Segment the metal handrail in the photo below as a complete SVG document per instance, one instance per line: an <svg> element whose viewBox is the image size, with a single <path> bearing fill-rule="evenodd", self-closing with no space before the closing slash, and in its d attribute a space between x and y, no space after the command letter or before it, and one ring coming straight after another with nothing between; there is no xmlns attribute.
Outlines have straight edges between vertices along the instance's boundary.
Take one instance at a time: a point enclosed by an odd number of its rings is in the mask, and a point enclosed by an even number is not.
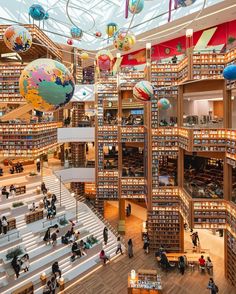
<svg viewBox="0 0 236 294"><path fill-rule="evenodd" d="M17 234L17 238L19 238L19 231L15 231L15 232L8 233L1 236L0 235L0 239L2 239L6 237L8 238L8 241L10 241L10 236L16 234Z"/></svg>
<svg viewBox="0 0 236 294"><path fill-rule="evenodd" d="M59 221L62 217L65 221L66 216L65 218L66 214L62 214L58 216L57 216L52 219L46 220L42 222L43 224L43 229L45 225L45 223L50 222L50 225L52 225L52 221L55 220Z"/></svg>

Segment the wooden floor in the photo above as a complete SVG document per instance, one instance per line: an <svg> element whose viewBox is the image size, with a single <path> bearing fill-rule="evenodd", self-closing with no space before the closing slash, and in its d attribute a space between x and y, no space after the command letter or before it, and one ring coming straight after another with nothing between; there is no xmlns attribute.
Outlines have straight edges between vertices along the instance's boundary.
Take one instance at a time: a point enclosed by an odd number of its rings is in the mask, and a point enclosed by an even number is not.
<svg viewBox="0 0 236 294"><path fill-rule="evenodd" d="M148 256L143 252L140 232L141 230L142 221L138 218L130 215L126 222L127 229L125 238L127 239L132 238L134 245L134 257L131 259L124 255L108 264L84 279L64 293L77 294L127 294L127 276L131 269L137 270L141 268L154 269L159 269L152 252ZM208 274L202 274L195 270L194 272L188 271L182 276L177 270L170 273L165 273L159 270L163 283L163 294L209 294L209 290L206 289L209 278ZM236 288L231 287L224 278L224 273L223 258L211 255L214 261L214 274L213 276L219 288L219 293L224 294L236 294ZM117 222L117 208L107 204L105 216L114 226Z"/></svg>

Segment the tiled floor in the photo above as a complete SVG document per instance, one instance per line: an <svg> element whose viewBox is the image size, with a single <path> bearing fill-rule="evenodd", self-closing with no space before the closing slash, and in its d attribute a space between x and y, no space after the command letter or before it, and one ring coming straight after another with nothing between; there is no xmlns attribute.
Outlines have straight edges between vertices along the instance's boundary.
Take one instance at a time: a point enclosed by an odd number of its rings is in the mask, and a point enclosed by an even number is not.
<svg viewBox="0 0 236 294"><path fill-rule="evenodd" d="M144 254L142 246L140 230L142 222L138 217L131 216L126 220L127 228L126 239L131 238L133 239L134 249L134 256L131 260L125 255L110 263L100 269L83 280L79 282L80 283L64 293L79 294L119 294L123 294L127 293L127 276L131 269L139 270L140 268L159 269L152 252L148 255ZM197 269L193 272L187 271L183 277L177 270L170 273L164 273L160 271L163 283L163 293L168 294L209 294L209 292L206 288L209 278L208 274L200 274ZM211 254L214 264L214 278L222 294L236 294L236 289L231 287L224 278L224 273L223 258ZM113 206L107 204L105 217L114 225L117 223L117 218L118 210ZM191 244L188 236L187 235L186 246L191 248ZM206 240L202 240L205 246Z"/></svg>

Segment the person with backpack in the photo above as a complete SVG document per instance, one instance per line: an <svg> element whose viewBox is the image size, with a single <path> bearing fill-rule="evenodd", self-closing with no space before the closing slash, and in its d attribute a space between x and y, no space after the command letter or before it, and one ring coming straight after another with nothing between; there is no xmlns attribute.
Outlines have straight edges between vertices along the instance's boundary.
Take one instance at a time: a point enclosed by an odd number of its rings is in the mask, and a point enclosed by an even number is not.
<svg viewBox="0 0 236 294"><path fill-rule="evenodd" d="M207 288L211 291L211 294L215 294L219 292L219 288L218 287L215 283L212 277L211 279L210 277Z"/></svg>
<svg viewBox="0 0 236 294"><path fill-rule="evenodd" d="M179 258L178 267L181 274L184 275L185 269L185 261L183 256L180 256Z"/></svg>

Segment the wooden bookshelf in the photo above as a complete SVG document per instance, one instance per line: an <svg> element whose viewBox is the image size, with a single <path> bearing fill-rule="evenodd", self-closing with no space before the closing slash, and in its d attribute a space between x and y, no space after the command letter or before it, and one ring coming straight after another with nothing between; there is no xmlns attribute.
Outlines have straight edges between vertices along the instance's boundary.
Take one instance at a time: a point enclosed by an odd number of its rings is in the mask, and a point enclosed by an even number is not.
<svg viewBox="0 0 236 294"><path fill-rule="evenodd" d="M131 178L133 177L130 177L126 178L122 178L121 181L121 198L130 199L144 199L145 197L146 192L145 185L145 179L141 177L137 177Z"/></svg>
<svg viewBox="0 0 236 294"><path fill-rule="evenodd" d="M121 141L124 142L144 142L144 138L145 136L144 131L144 127L142 126L128 126L124 127L121 127Z"/></svg>
<svg viewBox="0 0 236 294"><path fill-rule="evenodd" d="M194 129L193 132L193 151L210 151L225 152L225 137L226 133L225 129Z"/></svg>
<svg viewBox="0 0 236 294"><path fill-rule="evenodd" d="M57 128L62 126L62 123L50 122L43 123L37 123L33 124L25 123L17 123L13 124L7 123L0 123L0 154L4 157L29 157L34 158L51 148L55 147L57 144Z"/></svg>
<svg viewBox="0 0 236 294"><path fill-rule="evenodd" d="M15 229L16 229L16 219L14 218L10 218L8 219L7 220L8 225L7 230L9 231Z"/></svg>
<svg viewBox="0 0 236 294"><path fill-rule="evenodd" d="M25 220L27 224L43 219L43 209L38 209L32 212L28 212L30 213L25 214Z"/></svg>

